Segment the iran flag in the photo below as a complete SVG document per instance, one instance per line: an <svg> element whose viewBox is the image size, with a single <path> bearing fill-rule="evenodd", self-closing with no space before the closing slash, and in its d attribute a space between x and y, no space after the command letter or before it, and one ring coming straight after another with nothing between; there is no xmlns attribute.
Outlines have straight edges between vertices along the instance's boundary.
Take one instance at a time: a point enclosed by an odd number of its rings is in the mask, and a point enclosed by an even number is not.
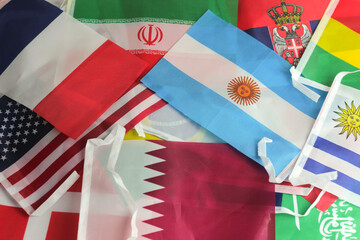
<svg viewBox="0 0 360 240"><path fill-rule="evenodd" d="M42 0L13 0L0 8L0 40L1 44L0 51L0 92L33 110L62 132L74 139L78 137L116 101L133 84L146 68L147 64L107 39L63 12L49 3Z"/></svg>

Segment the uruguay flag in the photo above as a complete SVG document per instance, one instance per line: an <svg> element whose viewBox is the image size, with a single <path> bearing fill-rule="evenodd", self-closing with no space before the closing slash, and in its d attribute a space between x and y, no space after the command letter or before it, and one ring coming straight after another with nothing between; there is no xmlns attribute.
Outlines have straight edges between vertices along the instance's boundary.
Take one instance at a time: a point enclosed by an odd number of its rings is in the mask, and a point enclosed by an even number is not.
<svg viewBox="0 0 360 240"><path fill-rule="evenodd" d="M316 179L312 184L329 192L355 205L360 206L360 107L360 85L359 83L360 75L359 71L351 73L345 72L339 73L335 79L307 142L291 175L291 179ZM321 177L325 174L334 172L337 172L337 178L329 182L324 181Z"/></svg>
<svg viewBox="0 0 360 240"><path fill-rule="evenodd" d="M284 177L295 161L306 140L321 106L321 102L315 103L291 85L291 76L289 70L291 65L271 50L247 34L216 16L208 10L200 19L148 74L141 81L174 107L255 161L261 163L257 146L259 142L264 136L274 141L268 145L267 155L273 162L276 176Z"/></svg>
<svg viewBox="0 0 360 240"><path fill-rule="evenodd" d="M55 7L49 3L42 0L13 0L0 8L0 92L33 110L65 134L73 138L77 138L117 100L136 80L146 67L144 62Z"/></svg>

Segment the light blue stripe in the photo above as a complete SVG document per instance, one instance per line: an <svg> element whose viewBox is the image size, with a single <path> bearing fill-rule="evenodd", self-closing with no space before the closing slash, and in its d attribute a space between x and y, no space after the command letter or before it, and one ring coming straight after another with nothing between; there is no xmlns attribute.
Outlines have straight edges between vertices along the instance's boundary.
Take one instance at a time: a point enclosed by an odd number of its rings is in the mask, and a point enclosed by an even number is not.
<svg viewBox="0 0 360 240"><path fill-rule="evenodd" d="M318 114L326 96L326 92L319 90L315 90L322 96L318 103L314 102L292 86L290 70L291 65L276 53L246 33L216 16L211 11L207 11L190 29L187 33L189 35L201 43L234 63L255 77L275 93L304 113L315 119Z"/></svg>
<svg viewBox="0 0 360 240"><path fill-rule="evenodd" d="M156 92L162 98L174 107L196 122L216 135L246 155L261 164L261 161L257 154L257 144L263 137L267 137L273 140L273 143L269 143L267 148L269 157L274 161L274 167L277 174L281 172L300 151L296 146L279 136L269 129L258 122L229 101L190 77L178 69L166 60L162 58L159 63L141 80L146 86Z"/></svg>

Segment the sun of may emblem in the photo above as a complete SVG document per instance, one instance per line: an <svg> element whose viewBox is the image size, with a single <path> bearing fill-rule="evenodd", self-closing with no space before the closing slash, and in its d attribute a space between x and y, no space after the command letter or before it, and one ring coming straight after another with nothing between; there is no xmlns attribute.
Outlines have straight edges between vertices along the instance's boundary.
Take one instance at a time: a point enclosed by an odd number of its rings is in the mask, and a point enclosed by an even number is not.
<svg viewBox="0 0 360 240"><path fill-rule="evenodd" d="M346 102L345 101L346 109L344 109L339 106L338 107L341 112L334 112L340 116L340 118L336 119L332 119L335 121L340 123L334 127L342 127L342 131L338 134L342 134L347 131L347 138L352 134L355 138L356 142L357 138L358 133L360 136L360 105L356 108L353 101L350 108Z"/></svg>
<svg viewBox="0 0 360 240"><path fill-rule="evenodd" d="M227 90L229 96L234 102L238 104L247 106L255 103L259 100L260 96L260 89L258 85L253 79L249 77L245 77L241 76L233 79L228 83Z"/></svg>

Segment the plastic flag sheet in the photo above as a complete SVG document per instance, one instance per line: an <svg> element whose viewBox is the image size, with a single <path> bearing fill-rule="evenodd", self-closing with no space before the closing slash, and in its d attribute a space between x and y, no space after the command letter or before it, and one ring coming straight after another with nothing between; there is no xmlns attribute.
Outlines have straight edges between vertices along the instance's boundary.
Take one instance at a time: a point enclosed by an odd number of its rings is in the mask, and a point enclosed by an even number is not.
<svg viewBox="0 0 360 240"><path fill-rule="evenodd" d="M251 0L150 0L0 0L0 240L57 240L61 239L74 240L208 240L231 239L258 240L351 240L360 239L360 144L360 77L358 57L360 10L358 0Z"/></svg>

